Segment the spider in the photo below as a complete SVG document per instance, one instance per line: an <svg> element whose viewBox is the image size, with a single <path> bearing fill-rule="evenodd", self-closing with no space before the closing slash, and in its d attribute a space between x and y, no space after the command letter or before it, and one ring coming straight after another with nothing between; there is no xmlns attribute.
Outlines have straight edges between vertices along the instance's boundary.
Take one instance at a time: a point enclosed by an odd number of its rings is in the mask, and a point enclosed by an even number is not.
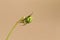
<svg viewBox="0 0 60 40"><path fill-rule="evenodd" d="M21 17L21 20L20 18L19 22L24 24L24 25L28 24L32 22L32 16L31 18L32 14L32 13L26 17Z"/></svg>

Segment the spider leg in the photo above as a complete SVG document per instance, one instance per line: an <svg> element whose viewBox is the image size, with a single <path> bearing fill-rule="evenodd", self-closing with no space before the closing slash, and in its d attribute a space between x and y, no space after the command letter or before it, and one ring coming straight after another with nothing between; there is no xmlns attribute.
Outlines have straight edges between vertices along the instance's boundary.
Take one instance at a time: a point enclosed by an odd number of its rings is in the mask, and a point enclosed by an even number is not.
<svg viewBox="0 0 60 40"><path fill-rule="evenodd" d="M25 17L21 17L21 20L20 18L19 23L24 23L24 21Z"/></svg>

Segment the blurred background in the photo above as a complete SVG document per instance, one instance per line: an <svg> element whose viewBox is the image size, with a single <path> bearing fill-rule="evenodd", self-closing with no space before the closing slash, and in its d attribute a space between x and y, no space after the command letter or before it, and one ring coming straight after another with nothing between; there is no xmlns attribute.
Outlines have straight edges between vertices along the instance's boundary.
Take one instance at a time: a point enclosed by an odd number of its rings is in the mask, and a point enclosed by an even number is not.
<svg viewBox="0 0 60 40"><path fill-rule="evenodd" d="M29 15L33 10L33 15L32 16L33 20L32 23L28 24L24 26L21 26L19 23L13 32L12 33L9 39L10 40L60 40L60 0L0 0L0 40L5 40L6 37L8 33L11 29L12 27L16 22L18 20L22 17L25 16Z"/></svg>

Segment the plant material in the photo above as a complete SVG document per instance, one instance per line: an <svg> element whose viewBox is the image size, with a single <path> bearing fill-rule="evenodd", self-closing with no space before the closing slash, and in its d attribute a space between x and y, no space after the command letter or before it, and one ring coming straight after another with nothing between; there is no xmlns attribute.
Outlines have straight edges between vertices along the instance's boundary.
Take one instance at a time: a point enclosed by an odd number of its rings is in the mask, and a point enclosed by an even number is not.
<svg viewBox="0 0 60 40"><path fill-rule="evenodd" d="M17 24L19 23L23 23L24 25L28 24L32 22L32 18L31 15L33 14L31 14L26 17L22 17L21 19L17 21L15 25L13 27L8 34L6 38L6 40L8 40L13 31L16 27Z"/></svg>

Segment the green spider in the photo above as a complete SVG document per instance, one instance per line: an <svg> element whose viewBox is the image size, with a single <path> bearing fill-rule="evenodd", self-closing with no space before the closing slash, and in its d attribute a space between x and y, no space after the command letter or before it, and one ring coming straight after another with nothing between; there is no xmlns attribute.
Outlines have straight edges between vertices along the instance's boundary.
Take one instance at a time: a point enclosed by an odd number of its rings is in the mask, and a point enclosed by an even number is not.
<svg viewBox="0 0 60 40"><path fill-rule="evenodd" d="M19 21L19 22L24 24L25 25L32 22L32 16L31 18L32 14L31 14L26 17L22 17Z"/></svg>

